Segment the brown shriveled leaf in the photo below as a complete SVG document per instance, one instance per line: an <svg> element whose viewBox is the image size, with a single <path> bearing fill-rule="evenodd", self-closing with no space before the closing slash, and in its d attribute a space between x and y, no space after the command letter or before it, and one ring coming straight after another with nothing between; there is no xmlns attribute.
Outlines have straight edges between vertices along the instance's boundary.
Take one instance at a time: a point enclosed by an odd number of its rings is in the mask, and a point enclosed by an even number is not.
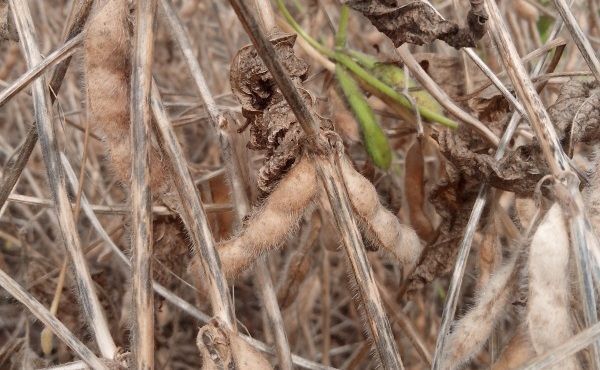
<svg viewBox="0 0 600 370"><path fill-rule="evenodd" d="M560 93L555 103L547 109L552 121L556 127L564 146L570 142L574 143L581 142L591 143L600 139L600 88L596 81L585 81L573 79L562 86Z"/></svg>
<svg viewBox="0 0 600 370"><path fill-rule="evenodd" d="M271 193L279 180L289 171L302 151L304 134L291 109L276 85L271 75L252 45L248 45L239 50L232 62L230 73L230 79L233 93L242 106L242 113L246 120L246 125L243 129L250 126L250 137L248 148L254 150L264 150L266 155L265 162L258 172L258 186L262 198ZM308 75L308 64L294 54L293 47L296 39L296 35L283 35L279 34L271 38L279 58L282 62L293 82L301 92L303 99L307 106L314 109L316 105L316 100L312 94L302 86ZM331 129L332 123L315 114L324 128Z"/></svg>
<svg viewBox="0 0 600 370"><path fill-rule="evenodd" d="M426 247L414 272L410 277L408 283L408 294L414 293L436 278L446 274L452 269L458 249L458 245L461 239L477 194L479 183L464 177L450 164L446 162L446 173L431 191L430 200L442 220L439 226L439 235L434 244ZM488 216L484 213L484 219Z"/></svg>
<svg viewBox="0 0 600 370"><path fill-rule="evenodd" d="M420 45L430 43L437 39L444 41L455 48L470 47L475 46L475 42L484 35L487 16L482 6L483 2L472 0L470 10L467 17L467 27L461 27L457 24L443 19L430 4L422 1L413 1L409 2L390 0L376 0L372 1L358 0L350 0L345 3L360 12L371 21L376 28L390 38L397 47L407 42Z"/></svg>
<svg viewBox="0 0 600 370"><path fill-rule="evenodd" d="M542 156L541 150L537 144L521 146L507 153L500 161L496 161L492 155L488 153L487 148L480 145L479 138L475 138L466 130L460 128L454 132L442 131L436 136L440 149L444 156L460 171L463 176L479 182L487 180L492 186L524 196L531 195L538 181L548 172L546 164Z"/></svg>

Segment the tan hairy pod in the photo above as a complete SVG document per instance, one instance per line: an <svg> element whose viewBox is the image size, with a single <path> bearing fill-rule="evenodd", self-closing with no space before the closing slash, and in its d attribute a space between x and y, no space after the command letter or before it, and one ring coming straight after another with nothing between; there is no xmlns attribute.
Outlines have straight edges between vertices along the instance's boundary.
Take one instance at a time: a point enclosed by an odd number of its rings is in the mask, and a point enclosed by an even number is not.
<svg viewBox="0 0 600 370"><path fill-rule="evenodd" d="M417 235L413 229L400 223L397 217L385 208L380 202L375 188L371 182L356 171L350 162L345 158L340 158L340 164L341 170L354 211L366 237L370 238L373 244L379 246L396 258L405 268L410 269L416 264L422 250L421 244Z"/></svg>
<svg viewBox="0 0 600 370"><path fill-rule="evenodd" d="M224 274L228 277L234 277L247 268L261 255L280 246L297 226L301 218L308 210L310 205L315 199L318 192L316 172L314 166L309 159L304 155L280 181L261 207L251 215L244 228L238 236L219 245L218 250Z"/></svg>
<svg viewBox="0 0 600 370"><path fill-rule="evenodd" d="M504 348L496 362L491 366L491 370L505 370L516 369L523 365L531 358L536 355L528 335L526 328L520 327Z"/></svg>
<svg viewBox="0 0 600 370"><path fill-rule="evenodd" d="M533 237L530 248L529 263L529 284L528 311L526 317L527 326L532 345L537 355L544 354L562 343L574 334L569 311L569 293L571 289L569 280L569 237L561 208L556 202L550 209ZM552 368L559 369L578 369L579 365L574 357L571 357Z"/></svg>
<svg viewBox="0 0 600 370"><path fill-rule="evenodd" d="M410 222L419 237L423 240L430 241L435 235L433 226L424 208L425 204L425 164L423 147L424 143L420 140L416 140L411 146L407 152L405 160L405 188L406 198L409 209Z"/></svg>
<svg viewBox="0 0 600 370"><path fill-rule="evenodd" d="M94 129L102 133L112 168L118 180L125 184L129 184L131 169L130 113L131 40L128 22L128 2L120 0L99 0L94 3L94 8L86 29L86 36L84 44L84 64L88 119ZM151 177L150 185L154 193L163 193L168 187L168 175L161 157L156 149L151 149L149 162Z"/></svg>
<svg viewBox="0 0 600 370"><path fill-rule="evenodd" d="M446 350L442 364L442 369L455 369L476 355L485 344L492 332L497 322L502 318L511 297L515 281L515 271L517 256L513 256L508 263L498 269L489 280L487 284L478 293L475 306L463 317L455 323L454 328L447 340Z"/></svg>
<svg viewBox="0 0 600 370"><path fill-rule="evenodd" d="M220 369L237 370L268 370L273 368L269 362L258 352L242 339L235 333L228 330L222 326L213 322L206 325L200 329L197 338L197 346L200 352L202 363L201 370L216 370Z"/></svg>

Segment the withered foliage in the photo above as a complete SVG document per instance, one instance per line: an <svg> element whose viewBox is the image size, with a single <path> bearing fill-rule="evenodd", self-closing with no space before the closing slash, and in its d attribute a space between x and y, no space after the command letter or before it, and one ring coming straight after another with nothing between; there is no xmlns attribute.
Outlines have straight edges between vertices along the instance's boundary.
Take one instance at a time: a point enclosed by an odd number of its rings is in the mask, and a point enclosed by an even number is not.
<svg viewBox="0 0 600 370"><path fill-rule="evenodd" d="M263 197L269 194L275 185L290 168L301 153L303 145L303 131L295 116L278 88L268 70L252 45L239 49L231 65L230 78L232 91L242 106L242 113L246 120L245 128L250 125L250 137L248 148L254 150L265 150L266 159L258 173L258 187ZM278 56L295 85L301 91L304 102L314 111L316 102L311 92L303 87L303 83L308 76L309 65L294 54L293 47L296 39L295 35L280 34L271 38ZM332 123L319 117L319 121L322 129L332 129Z"/></svg>
<svg viewBox="0 0 600 370"><path fill-rule="evenodd" d="M444 19L430 4L424 1L384 0L367 1L363 0L350 0L345 3L360 12L371 21L376 28L390 38L396 47L406 43L421 45L431 43L437 39L444 41L455 48L470 47L475 46L475 42L484 36L487 16L483 7L483 0L471 0L471 8L467 17L467 25L462 27L455 23Z"/></svg>

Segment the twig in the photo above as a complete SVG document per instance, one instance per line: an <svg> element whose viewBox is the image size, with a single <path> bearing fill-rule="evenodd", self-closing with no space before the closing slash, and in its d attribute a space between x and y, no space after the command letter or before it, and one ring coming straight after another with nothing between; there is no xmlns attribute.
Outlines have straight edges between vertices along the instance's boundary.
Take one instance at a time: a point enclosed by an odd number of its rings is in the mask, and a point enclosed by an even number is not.
<svg viewBox="0 0 600 370"><path fill-rule="evenodd" d="M207 278L207 284L210 295L213 313L229 330L234 330L235 324L233 308L230 301L228 286L220 267L220 263L215 248L214 240L199 195L192 179L182 150L178 142L165 110L162 104L160 94L155 82L152 87L151 105L159 135L157 135L169 159L174 172L174 180L181 202L181 216L198 255L201 256L202 268Z"/></svg>
<svg viewBox="0 0 600 370"><path fill-rule="evenodd" d="M546 369L554 365L584 349L590 345L598 341L600 337L600 322L594 325L585 329L579 333L566 340L566 342L548 352L536 357L532 359L525 365L519 368L519 370L537 370Z"/></svg>
<svg viewBox="0 0 600 370"><path fill-rule="evenodd" d="M134 47L132 72L130 109L131 113L131 150L132 164L131 187L132 230L131 235L132 263L132 286L133 314L132 347L137 370L154 369L154 302L152 290L152 260L153 246L151 200L149 160L149 148L151 115L149 102L152 83L152 67L154 43L155 16L157 0L137 0L136 5L136 22L134 36Z"/></svg>
<svg viewBox="0 0 600 370"><path fill-rule="evenodd" d="M70 254L74 265L81 306L95 335L97 343L104 357L112 359L116 353L116 346L111 336L106 319L96 293L81 247L66 190L66 185L62 166L60 162L58 146L50 116L47 91L45 80L43 76L34 81L32 89L37 130L39 136L52 194L56 202L55 209L58 216L58 221L66 247ZM29 68L42 62L40 53L36 44L35 31L29 8L26 1L20 0L9 0L19 34L22 48Z"/></svg>
<svg viewBox="0 0 600 370"><path fill-rule="evenodd" d="M12 194L8 197L8 201L18 203L46 207L53 207L55 203L51 200L18 194ZM131 213L131 207L126 205L97 205L95 204L91 206L94 212L101 214L121 214L125 215ZM232 209L231 205L223 204L204 204L205 212L210 213L228 211ZM153 213L157 215L174 215L173 211L164 206L153 206L152 209ZM75 207L74 203L71 207Z"/></svg>
<svg viewBox="0 0 600 370"><path fill-rule="evenodd" d="M363 243L354 218L345 187L336 162L332 155L327 159L313 156L318 174L325 187L333 212L354 276L360 299L366 314L366 318L380 363L386 369L404 369L394 341L390 325L383 308L375 282L371 268L368 263ZM273 46L261 31L251 12L243 0L229 0L232 6L252 41L258 53L267 67L306 134L308 141L318 148L322 145L317 141L316 126L313 117L278 59Z"/></svg>
<svg viewBox="0 0 600 370"><path fill-rule="evenodd" d="M61 62L72 55L81 44L83 40L83 34L79 34L68 41L49 55L43 61L19 76L13 83L0 92L0 107L2 106L18 93L25 88L48 69L56 64Z"/></svg>
<svg viewBox="0 0 600 370"><path fill-rule="evenodd" d="M585 60L597 81L600 82L600 62L597 57L593 48L574 16L570 9L570 7L565 0L554 0L554 4L563 20L581 54Z"/></svg>
<svg viewBox="0 0 600 370"><path fill-rule="evenodd" d="M470 126L479 133L494 146L498 146L499 138L488 128L481 122L469 114L464 111L454 103L450 98L439 86L423 69L415 59L405 45L396 49L401 60L410 70L415 79L446 109L453 115Z"/></svg>
<svg viewBox="0 0 600 370"><path fill-rule="evenodd" d="M16 299L28 308L31 313L53 331L55 335L74 351L84 362L94 369L103 370L108 370L108 367L102 363L98 357L88 348L63 324L49 311L38 301L33 297L8 275L2 270L0 270L0 286L5 289Z"/></svg>

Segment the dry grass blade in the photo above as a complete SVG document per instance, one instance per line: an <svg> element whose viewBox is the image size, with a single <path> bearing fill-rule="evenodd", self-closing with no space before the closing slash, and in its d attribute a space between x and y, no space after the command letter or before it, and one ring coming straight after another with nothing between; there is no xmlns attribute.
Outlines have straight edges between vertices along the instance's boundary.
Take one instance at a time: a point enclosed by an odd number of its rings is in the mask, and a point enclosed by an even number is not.
<svg viewBox="0 0 600 370"><path fill-rule="evenodd" d="M40 141L52 194L56 204L55 208L58 216L58 221L65 244L73 262L81 305L89 324L93 331L100 349L104 357L112 359L116 353L116 347L109 331L107 322L93 285L76 229L66 190L66 184L62 166L60 162L58 146L50 116L48 93L44 77L40 77L33 84L33 90L34 107L38 134ZM28 5L23 1L12 0L10 3L20 37L24 54L30 69L42 62L41 56L35 40L35 33L30 11Z"/></svg>
<svg viewBox="0 0 600 370"><path fill-rule="evenodd" d="M56 336L66 344L87 364L92 368L96 370L108 370L108 367L102 363L98 357L88 348L63 324L49 311L26 291L15 281L3 271L0 269L0 286L5 289L16 299L28 308L31 313L53 331Z"/></svg>
<svg viewBox="0 0 600 370"><path fill-rule="evenodd" d="M220 263L215 249L214 240L208 224L207 218L197 191L188 169L183 152L178 142L163 106L158 88L153 84L151 100L151 104L159 134L158 137L170 160L174 173L174 180L181 202L182 211L181 215L190 237L203 264L202 268L207 278L213 313L229 330L234 330L235 326L233 308L230 302L228 286L221 270Z"/></svg>
<svg viewBox="0 0 600 370"><path fill-rule="evenodd" d="M137 0L136 5L136 23L134 35L134 48L131 85L131 147L132 165L131 188L132 230L131 240L132 258L132 291L134 318L132 335L134 359L137 370L154 369L154 302L152 288L152 256L153 250L152 221L149 160L151 112L149 103L152 83L152 63L153 59L156 0Z"/></svg>
<svg viewBox="0 0 600 370"><path fill-rule="evenodd" d="M563 204L564 211L569 213L569 226L571 239L576 257L579 281L579 285L586 325L591 326L598 321L596 305L596 298L592 280L592 273L589 265L590 261L599 263L593 259L589 258L590 242L586 230L589 223L585 214L585 206L578 187L579 183L578 178L572 174L569 160L562 148L549 116L525 69L519 60L518 53L504 24L497 5L492 1L487 0L486 5L490 19L489 23L491 32L499 48L502 59L515 88L517 95L522 102L528 114L530 123L540 144L544 156L552 174L556 180L555 190L568 204ZM595 366L600 366L600 342L594 346L593 362Z"/></svg>
<svg viewBox="0 0 600 370"><path fill-rule="evenodd" d="M327 159L314 156L315 166L327 193L330 203L352 270L354 279L359 295L360 302L363 306L370 331L379 360L382 366L387 369L404 369L397 350L389 322L385 314L377 288L352 211L347 192L337 164L332 155ZM276 82L299 122L307 137L309 143L318 148L322 145L317 140L314 118L279 61L272 44L261 31L258 24L247 5L241 0L230 0L231 4L262 59Z"/></svg>

